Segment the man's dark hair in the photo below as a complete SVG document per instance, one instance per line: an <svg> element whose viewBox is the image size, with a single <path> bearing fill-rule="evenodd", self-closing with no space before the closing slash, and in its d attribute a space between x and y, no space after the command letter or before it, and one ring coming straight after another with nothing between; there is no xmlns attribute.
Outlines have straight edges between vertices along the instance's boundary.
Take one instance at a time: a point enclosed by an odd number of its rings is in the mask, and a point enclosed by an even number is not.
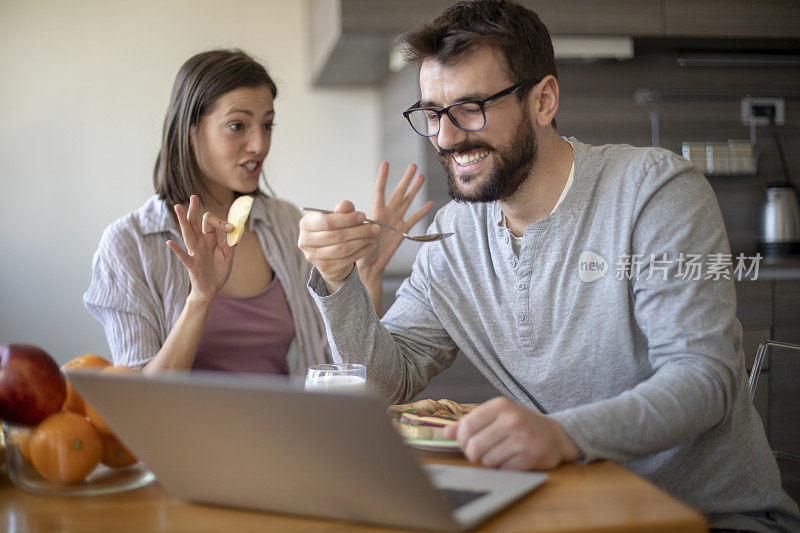
<svg viewBox="0 0 800 533"><path fill-rule="evenodd" d="M163 127L162 142L154 170L154 187L159 197L170 205L188 202L190 194L199 194L202 201L207 192L190 141L190 128L199 122L200 118L213 110L214 105L219 97L235 89L243 87L267 87L274 99L277 95L277 87L263 66L243 51L236 49L220 49L200 53L187 60L180 69L175 79Z"/></svg>
<svg viewBox="0 0 800 533"><path fill-rule="evenodd" d="M419 64L428 59L433 59L442 64L450 63L477 47L487 45L495 47L504 54L514 84L528 80L540 81L547 75L557 76L554 54L549 32L536 13L510 0L475 0L460 2L448 8L435 20L401 36L399 42L404 46L406 59ZM518 92L520 99L527 91Z"/></svg>

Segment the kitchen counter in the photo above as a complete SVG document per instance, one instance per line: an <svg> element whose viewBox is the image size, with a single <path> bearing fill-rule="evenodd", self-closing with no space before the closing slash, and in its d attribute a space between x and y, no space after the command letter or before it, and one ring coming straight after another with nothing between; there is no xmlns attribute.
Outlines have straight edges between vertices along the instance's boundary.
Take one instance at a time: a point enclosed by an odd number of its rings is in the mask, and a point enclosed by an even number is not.
<svg viewBox="0 0 800 533"><path fill-rule="evenodd" d="M758 280L770 281L775 280L800 280L800 257L792 258L774 260L763 260L759 268Z"/></svg>

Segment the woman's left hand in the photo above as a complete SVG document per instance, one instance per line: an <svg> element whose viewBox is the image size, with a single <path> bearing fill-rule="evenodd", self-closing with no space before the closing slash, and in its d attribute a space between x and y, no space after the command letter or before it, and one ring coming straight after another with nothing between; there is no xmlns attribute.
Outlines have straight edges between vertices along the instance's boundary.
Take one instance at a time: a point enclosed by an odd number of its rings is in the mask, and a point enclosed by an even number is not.
<svg viewBox="0 0 800 533"><path fill-rule="evenodd" d="M390 225L402 231L406 232L432 210L434 204L431 200L405 220L404 215L419 191L425 179L420 174L413 180L417 167L413 164L409 165L405 173L390 197L389 202L385 202L385 191L389 168L389 163L383 162L380 167L373 194L373 203L369 218ZM382 228L376 237L377 245L375 251L357 261L359 275L371 296L376 311L380 316L382 307L382 289L383 271L404 238L396 232Z"/></svg>
<svg viewBox="0 0 800 533"><path fill-rule="evenodd" d="M402 231L406 232L430 212L434 204L430 201L406 219L404 217L410 205L420 189L424 181L424 177L420 174L413 180L417 167L414 163L409 165L387 203L385 199L385 192L389 169L389 163L383 162L380 166L373 193L373 201L370 215L371 219L390 225ZM382 277L383 271L404 238L395 232L382 228L376 239L378 244L375 251L361 259L357 263L362 280L366 278Z"/></svg>

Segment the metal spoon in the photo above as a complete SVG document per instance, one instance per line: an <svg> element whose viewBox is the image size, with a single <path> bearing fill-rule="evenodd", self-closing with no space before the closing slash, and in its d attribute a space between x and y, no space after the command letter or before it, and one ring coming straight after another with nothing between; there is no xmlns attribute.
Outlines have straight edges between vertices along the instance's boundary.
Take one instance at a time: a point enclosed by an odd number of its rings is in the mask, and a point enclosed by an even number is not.
<svg viewBox="0 0 800 533"><path fill-rule="evenodd" d="M441 233L437 233L421 235L411 235L389 225L370 219L366 219L364 223L371 223L383 227L400 234L405 238L413 241L422 242L432 242L442 240L455 234L451 232ZM329 214L334 214L334 211L308 207L302 207L302 211L314 211Z"/></svg>

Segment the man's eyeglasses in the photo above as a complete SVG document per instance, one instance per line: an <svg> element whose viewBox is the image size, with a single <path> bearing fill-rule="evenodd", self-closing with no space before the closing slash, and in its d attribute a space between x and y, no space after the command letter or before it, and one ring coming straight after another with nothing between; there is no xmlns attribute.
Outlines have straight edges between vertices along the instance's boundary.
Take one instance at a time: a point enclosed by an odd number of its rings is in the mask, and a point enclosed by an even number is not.
<svg viewBox="0 0 800 533"><path fill-rule="evenodd" d="M441 116L446 114L454 125L461 130L472 132L481 130L486 125L485 106L491 102L514 93L526 85L537 83L533 80L527 80L502 90L484 99L459 102L443 108L425 107L419 107L419 101L407 110L402 113L415 132L424 137L432 137L439 134L441 122Z"/></svg>

